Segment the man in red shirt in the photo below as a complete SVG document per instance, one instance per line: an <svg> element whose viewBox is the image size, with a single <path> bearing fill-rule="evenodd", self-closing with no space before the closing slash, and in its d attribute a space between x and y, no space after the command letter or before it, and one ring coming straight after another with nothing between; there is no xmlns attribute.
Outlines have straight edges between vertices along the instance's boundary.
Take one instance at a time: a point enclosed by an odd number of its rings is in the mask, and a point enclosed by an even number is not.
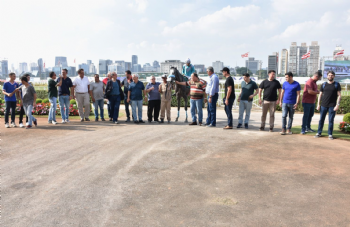
<svg viewBox="0 0 350 227"><path fill-rule="evenodd" d="M322 74L320 72L316 72L306 83L304 89L302 100L302 104L304 112L303 119L301 134L303 135L307 132L315 132L315 131L311 129L311 121L314 114L315 106L315 102L318 94L320 93L317 87L317 81L321 79L322 78Z"/></svg>
<svg viewBox="0 0 350 227"><path fill-rule="evenodd" d="M106 87L108 81L112 78L110 77L112 77L110 72L106 75L108 76L101 81L105 84ZM109 121L112 121L112 118L110 113L111 113L109 101L107 98L107 107L108 111Z"/></svg>

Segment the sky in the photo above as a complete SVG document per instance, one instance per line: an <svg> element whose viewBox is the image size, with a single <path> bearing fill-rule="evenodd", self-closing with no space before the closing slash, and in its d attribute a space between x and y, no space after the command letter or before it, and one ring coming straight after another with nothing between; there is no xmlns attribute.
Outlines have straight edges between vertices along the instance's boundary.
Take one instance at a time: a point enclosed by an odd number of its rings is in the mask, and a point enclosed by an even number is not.
<svg viewBox="0 0 350 227"><path fill-rule="evenodd" d="M54 0L0 0L0 13L0 59L8 59L10 68L13 63L17 69L19 62L36 62L38 58L43 58L47 67L54 66L55 56L66 56L70 66L82 63L89 59L98 67L98 59L124 60L131 62L131 55L138 54L139 64L151 63L155 60L161 62L172 59L184 61L189 57L193 64L204 64L208 66L218 60L223 61L226 66L245 66L241 54L248 52L253 57L263 62L263 67L267 66L268 55L289 47L292 42L311 44L311 41L319 41L321 56L331 56L336 45L341 44L347 55L350 45L350 0L344 0L230 0L195 0L191 1L175 0L160 1L152 0Z"/></svg>

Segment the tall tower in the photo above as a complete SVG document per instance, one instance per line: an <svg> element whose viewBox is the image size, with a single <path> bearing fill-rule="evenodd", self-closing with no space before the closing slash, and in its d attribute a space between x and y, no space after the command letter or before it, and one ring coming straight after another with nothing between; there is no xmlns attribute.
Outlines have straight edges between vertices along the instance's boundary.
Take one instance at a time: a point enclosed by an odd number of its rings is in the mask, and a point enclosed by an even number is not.
<svg viewBox="0 0 350 227"><path fill-rule="evenodd" d="M136 64L138 64L138 56L136 55L132 55L132 66Z"/></svg>
<svg viewBox="0 0 350 227"><path fill-rule="evenodd" d="M310 47L309 45L310 57L308 58L307 71L307 76L314 75L312 74L318 71L320 67L319 68L320 58L320 46L319 46L317 41L312 41Z"/></svg>

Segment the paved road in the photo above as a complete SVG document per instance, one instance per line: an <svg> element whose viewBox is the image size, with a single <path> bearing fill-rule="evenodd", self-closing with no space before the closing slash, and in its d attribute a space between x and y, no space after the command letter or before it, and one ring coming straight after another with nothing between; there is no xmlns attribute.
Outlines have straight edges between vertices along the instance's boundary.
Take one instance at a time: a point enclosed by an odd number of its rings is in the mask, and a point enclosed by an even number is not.
<svg viewBox="0 0 350 227"><path fill-rule="evenodd" d="M128 124L112 125L107 122L97 122L81 123L76 121L66 125L47 125L46 119L40 119L38 128L30 130L18 129L1 129L1 226L172 226L350 226L350 178L350 155L349 142L340 140L329 141L325 138L315 139L311 137L298 135L280 136L278 132L272 133L258 131L260 112L253 113L251 129L225 131L221 129L225 124L225 116L223 110L218 110L218 128L211 128L186 125L182 123L158 125L154 123L141 125ZM281 115L277 114L277 121L280 128ZM298 124L301 116L297 115L294 123Z"/></svg>

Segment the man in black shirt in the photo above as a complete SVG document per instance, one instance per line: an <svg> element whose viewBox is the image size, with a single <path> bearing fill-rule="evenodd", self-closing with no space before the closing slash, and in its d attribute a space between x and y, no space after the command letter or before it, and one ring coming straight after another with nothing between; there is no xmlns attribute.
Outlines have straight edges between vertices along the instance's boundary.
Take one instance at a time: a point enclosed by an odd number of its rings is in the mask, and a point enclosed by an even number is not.
<svg viewBox="0 0 350 227"><path fill-rule="evenodd" d="M259 104L262 105L262 111L261 124L260 131L264 131L266 119L267 113L268 110L270 114L270 132L273 132L275 116L274 115L276 108L276 104L280 102L281 90L282 89L281 85L279 81L275 80L275 76L276 72L273 70L269 70L268 74L269 78L265 80L260 84L259 89ZM264 89L263 100L263 102L261 98L262 92ZM277 96L277 92L278 90L278 94Z"/></svg>
<svg viewBox="0 0 350 227"><path fill-rule="evenodd" d="M334 82L335 74L333 71L328 71L327 77L328 81L321 85L320 94L318 98L318 104L317 108L320 112L320 117L318 131L316 135L315 134L315 138L319 138L320 137L323 130L324 122L328 111L329 114L329 122L328 131L329 139L333 141L333 135L332 137L333 130L334 120L336 113L336 112L339 108L341 97L341 87L339 83L335 81Z"/></svg>
<svg viewBox="0 0 350 227"><path fill-rule="evenodd" d="M226 77L225 88L225 96L223 100L223 101L225 105L225 110L228 120L228 125L223 128L225 129L231 129L233 128L232 113L232 108L235 98L235 92L234 83L233 79L230 74L230 70L226 67L224 67L222 71L224 77L225 76Z"/></svg>
<svg viewBox="0 0 350 227"><path fill-rule="evenodd" d="M129 105L132 103L128 103L127 100L129 88L131 82L133 82L131 72L132 71L128 70L124 72L126 73L125 74L126 78L125 77L121 84L123 87L124 85L124 98L125 110L127 117L127 118L126 122L130 122L130 116Z"/></svg>
<svg viewBox="0 0 350 227"><path fill-rule="evenodd" d="M69 123L69 115L70 101L73 97L73 94L71 94L70 90L73 86L72 80L67 76L68 71L67 69L63 69L62 72L62 78L60 76L57 81L59 101L60 110L62 119L62 123ZM62 79L62 82L61 84L59 83Z"/></svg>

